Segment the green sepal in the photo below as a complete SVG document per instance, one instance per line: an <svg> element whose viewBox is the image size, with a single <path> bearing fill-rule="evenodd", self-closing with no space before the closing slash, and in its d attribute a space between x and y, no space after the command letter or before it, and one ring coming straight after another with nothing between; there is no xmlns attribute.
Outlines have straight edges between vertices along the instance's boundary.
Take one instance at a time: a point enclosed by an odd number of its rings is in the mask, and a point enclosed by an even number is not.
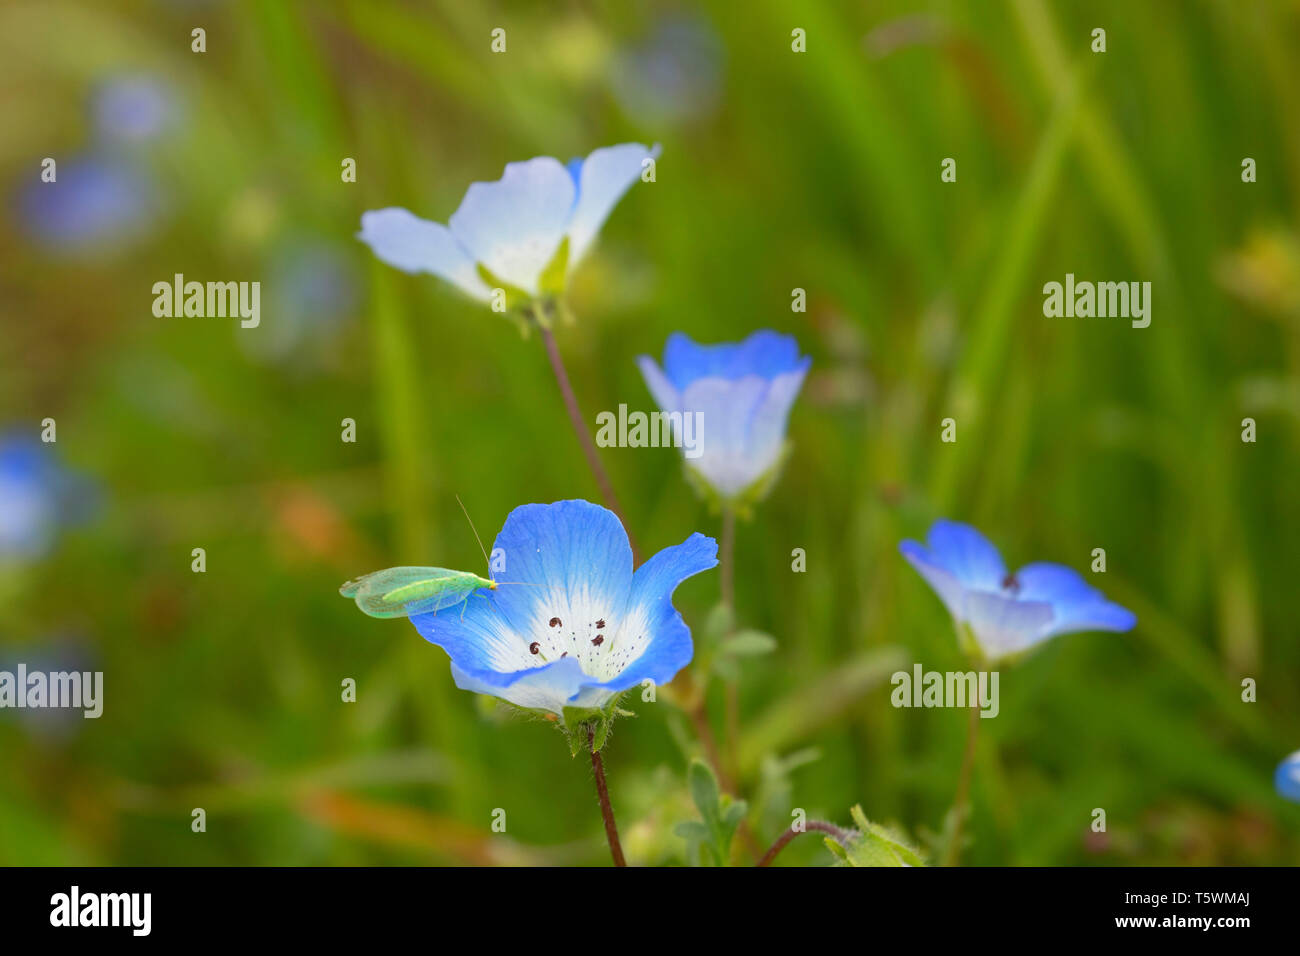
<svg viewBox="0 0 1300 956"><path fill-rule="evenodd" d="M559 297L565 292L569 254L569 239L566 235L561 241L551 260L544 268L540 275L538 282L541 297Z"/></svg>
<svg viewBox="0 0 1300 956"><path fill-rule="evenodd" d="M850 809L858 831L845 843L828 836L825 842L835 856L840 857L835 865L857 867L875 867L926 866L919 854L901 835L890 829L869 821L859 804Z"/></svg>
<svg viewBox="0 0 1300 956"><path fill-rule="evenodd" d="M492 290L500 289L505 293L506 315L511 315L529 304L534 298L531 294L520 288L502 280L481 263L476 263L476 271L481 280Z"/></svg>
<svg viewBox="0 0 1300 956"><path fill-rule="evenodd" d="M632 716L631 712L622 709L617 705L623 696L623 692L615 695L600 708L565 707L562 717L562 727L569 738L571 755L575 756L584 749L590 747L591 751L600 752L607 742L613 722L619 716Z"/></svg>

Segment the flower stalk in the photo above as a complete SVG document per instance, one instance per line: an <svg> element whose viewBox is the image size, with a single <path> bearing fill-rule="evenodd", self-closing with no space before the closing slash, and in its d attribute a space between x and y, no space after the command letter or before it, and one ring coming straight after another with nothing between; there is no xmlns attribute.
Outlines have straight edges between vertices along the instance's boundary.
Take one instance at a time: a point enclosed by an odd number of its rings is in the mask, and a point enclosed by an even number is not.
<svg viewBox="0 0 1300 956"><path fill-rule="evenodd" d="M602 759L595 745L595 727L588 725L588 740L597 792L606 834L615 867L626 867L626 861L623 854L608 790Z"/></svg>

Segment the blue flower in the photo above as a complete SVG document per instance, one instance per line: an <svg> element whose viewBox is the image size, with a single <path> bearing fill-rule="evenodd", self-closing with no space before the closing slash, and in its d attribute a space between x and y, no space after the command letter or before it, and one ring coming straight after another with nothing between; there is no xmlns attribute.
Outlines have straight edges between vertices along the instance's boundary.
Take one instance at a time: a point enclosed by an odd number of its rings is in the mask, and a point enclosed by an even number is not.
<svg viewBox="0 0 1300 956"><path fill-rule="evenodd" d="M394 207L363 213L359 235L382 261L410 273L429 272L449 282L476 299L489 301L493 288L483 275L535 297L562 291L563 275L557 288L542 288L542 275L554 261L562 241L568 239L567 261L560 266L571 267L583 258L612 209L641 174L643 161L657 156L660 149L629 143L595 150L584 160L575 158L566 166L551 156L508 164L500 181L472 183L447 226L419 218L407 210Z"/></svg>
<svg viewBox="0 0 1300 956"><path fill-rule="evenodd" d="M663 412L694 416L699 426L698 449L689 449L684 436L681 441L690 469L726 502L759 496L775 476L784 452L787 420L812 359L800 356L796 339L770 331L758 331L739 344L698 345L683 333L672 333L666 344L662 371L651 358L642 355L637 361L650 391Z"/></svg>
<svg viewBox="0 0 1300 956"><path fill-rule="evenodd" d="M1282 761L1278 766L1275 773L1275 786L1280 795L1292 801L1300 802L1300 751L1297 751Z"/></svg>
<svg viewBox="0 0 1300 956"><path fill-rule="evenodd" d="M498 697L518 706L563 715L565 707L600 708L614 695L648 680L662 686L693 658L691 633L670 599L680 581L717 565L716 540L696 533L679 545L661 550L634 572L629 540L618 518L609 510L582 500L567 500L548 505L530 504L514 509L495 542L493 554L504 554L505 568L496 573L497 589L475 591L464 606L415 616L411 619L420 634L449 653L454 682L462 689Z"/></svg>
<svg viewBox="0 0 1300 956"><path fill-rule="evenodd" d="M93 250L116 250L145 231L157 217L160 204L142 169L131 163L103 156L91 155L61 162L57 165L57 179L53 182L31 181L19 194L17 204L20 221L34 241L50 249L76 254Z"/></svg>
<svg viewBox="0 0 1300 956"><path fill-rule="evenodd" d="M88 484L60 467L46 445L31 436L11 434L0 438L0 560L9 559L30 560L44 556L51 548L60 525L81 511L88 496Z"/></svg>
<svg viewBox="0 0 1300 956"><path fill-rule="evenodd" d="M1125 632L1135 627L1136 617L1128 610L1111 602L1073 570L1062 565L1042 562L1026 565L1013 574L1008 574L998 550L972 526L940 519L931 525L925 546L908 539L899 544L901 552L933 588L953 616L960 633L969 633L987 661L1016 654L1058 634L1094 630Z"/></svg>
<svg viewBox="0 0 1300 956"><path fill-rule="evenodd" d="M145 74L135 75L112 76L96 90L93 99L93 116L100 135L107 142L134 144L143 143L154 139L164 131L171 122L176 111L172 96L160 78Z"/></svg>

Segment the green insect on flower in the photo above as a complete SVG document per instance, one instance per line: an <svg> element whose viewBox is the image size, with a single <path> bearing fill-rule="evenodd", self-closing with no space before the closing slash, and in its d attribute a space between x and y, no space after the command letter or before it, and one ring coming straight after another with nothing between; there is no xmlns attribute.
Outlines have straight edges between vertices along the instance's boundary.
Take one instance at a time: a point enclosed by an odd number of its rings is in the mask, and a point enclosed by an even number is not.
<svg viewBox="0 0 1300 956"><path fill-rule="evenodd" d="M426 613L435 613L444 608L467 602L474 592L481 589L496 590L498 583L473 573L434 567L411 566L390 568L374 572L348 582L340 587L340 594L354 600L363 613L376 618L409 617Z"/></svg>

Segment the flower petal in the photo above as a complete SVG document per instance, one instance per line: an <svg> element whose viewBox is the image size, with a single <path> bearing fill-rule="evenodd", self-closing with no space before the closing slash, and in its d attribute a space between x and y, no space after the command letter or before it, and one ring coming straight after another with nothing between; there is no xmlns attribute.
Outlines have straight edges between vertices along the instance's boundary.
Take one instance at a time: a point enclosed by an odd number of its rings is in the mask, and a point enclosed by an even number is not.
<svg viewBox="0 0 1300 956"><path fill-rule="evenodd" d="M1294 801L1300 802L1300 751L1297 751L1281 762L1275 771L1275 786L1280 795Z"/></svg>
<svg viewBox="0 0 1300 956"><path fill-rule="evenodd" d="M682 544L664 549L653 556L635 572L630 596L620 624L609 641L605 669L611 676L605 681L586 685L575 702L583 706L595 706L601 696L636 686L648 678L658 686L668 683L691 659L693 652L690 630L671 602L676 586L691 576L717 566L717 541L710 537L695 532Z"/></svg>
<svg viewBox="0 0 1300 956"><path fill-rule="evenodd" d="M967 524L940 519L931 524L927 537L927 543L932 561L947 570L965 587L999 593L1006 576L1006 570L998 550L978 530Z"/></svg>
<svg viewBox="0 0 1300 956"><path fill-rule="evenodd" d="M750 443L751 426L770 390L770 382L755 375L737 381L714 377L694 380L682 393L681 404L684 414L699 414L700 427L697 439L700 455L689 462L718 491L729 498L745 490L774 463L780 448L758 448Z"/></svg>
<svg viewBox="0 0 1300 956"><path fill-rule="evenodd" d="M1053 618L1053 607L1050 603L1015 599L983 591L966 591L962 618L970 627L985 656L992 660L1021 651L1051 636L1050 628Z"/></svg>
<svg viewBox="0 0 1300 956"><path fill-rule="evenodd" d="M442 278L476 299L487 300L491 292L478 276L474 262L445 226L417 217L406 209L391 207L363 213L358 238L369 245L377 257L384 262L409 273L427 272Z"/></svg>
<svg viewBox="0 0 1300 956"><path fill-rule="evenodd" d="M1130 611L1106 599L1102 592L1090 585L1078 572L1064 565L1039 561L1025 566L1014 575L1019 587L1016 595L1021 599L1051 602L1056 615L1048 636L1078 631L1093 630L1124 632L1132 629L1136 624L1136 616Z"/></svg>
<svg viewBox="0 0 1300 956"><path fill-rule="evenodd" d="M578 186L577 199L568 231L570 243L570 263L577 263L589 249L600 229L616 204L640 176L644 159L658 157L660 150L658 144L650 149L636 142L596 149L583 161L574 176ZM569 165L572 172L575 168L576 162Z"/></svg>
<svg viewBox="0 0 1300 956"><path fill-rule="evenodd" d="M451 665L452 676L457 688L498 697L523 708L545 710L562 716L565 706L571 706L571 702L587 678L577 661L571 658L566 658L542 667L534 668L507 675L477 675L460 667L453 661Z"/></svg>
<svg viewBox="0 0 1300 956"><path fill-rule="evenodd" d="M768 330L759 330L740 343L726 343L702 346L683 333L677 332L670 335L665 347L664 366L667 376L679 390L684 390L692 381L713 376L734 381L754 374L770 380L783 373L796 371L802 366L805 370L809 360L800 358L797 341L793 337Z"/></svg>
<svg viewBox="0 0 1300 956"><path fill-rule="evenodd" d="M552 662L566 655L579 661L589 674L596 674L605 649L591 641L616 629L632 586L632 554L628 538L617 516L607 509L583 500L567 500L548 505L532 504L514 509L494 543L494 553L504 555L505 567L495 575L500 585L492 594L493 602L527 643L538 642L540 658Z"/></svg>
<svg viewBox="0 0 1300 956"><path fill-rule="evenodd" d="M964 589L960 581L949 571L938 563L924 546L913 540L908 539L901 542L898 549L934 590L955 620L961 620L964 606Z"/></svg>
<svg viewBox="0 0 1300 956"><path fill-rule="evenodd" d="M468 253L498 278L531 294L537 294L540 274L553 258L569 226L576 195L574 180L562 164L550 157L540 157L526 161L508 164L500 181L471 183L459 207L449 220L450 231Z"/></svg>
<svg viewBox="0 0 1300 956"><path fill-rule="evenodd" d="M666 412L680 411L681 395L653 359L647 356L639 356L637 362L649 390L660 409Z"/></svg>

